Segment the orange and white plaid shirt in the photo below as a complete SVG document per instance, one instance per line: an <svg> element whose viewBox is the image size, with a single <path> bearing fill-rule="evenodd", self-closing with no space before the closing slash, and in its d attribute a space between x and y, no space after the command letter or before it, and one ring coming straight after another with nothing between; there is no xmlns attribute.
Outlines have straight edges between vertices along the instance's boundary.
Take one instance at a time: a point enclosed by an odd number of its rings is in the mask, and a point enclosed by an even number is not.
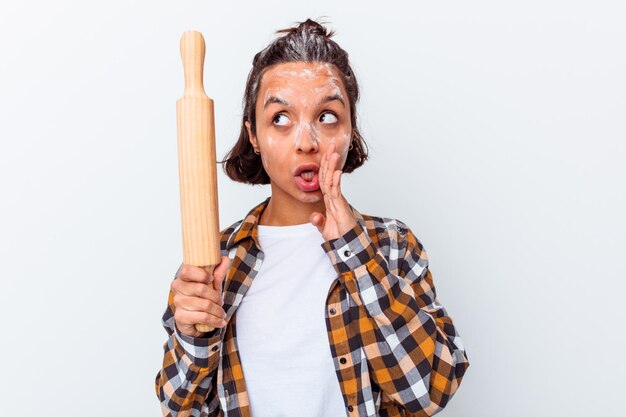
<svg viewBox="0 0 626 417"><path fill-rule="evenodd" d="M457 390L469 365L468 358L459 334L446 310L438 301L426 253L421 243L406 224L399 220L362 214L350 205L357 221L356 225L340 237L321 243L336 271L338 277L329 288L326 304L325 320L330 350L345 404L346 415L350 417L414 417L431 416L442 410ZM227 326L215 329L204 337L194 338L181 333L175 326L173 296L171 289L162 323L168 335L164 348L163 364L155 379L155 388L164 416L195 416L250 417L250 406L241 362L237 347L236 310L262 265L264 254L259 244L257 227L260 216L271 196L249 211L246 217L220 232L222 256L229 256L231 264L223 285L223 295Z"/></svg>

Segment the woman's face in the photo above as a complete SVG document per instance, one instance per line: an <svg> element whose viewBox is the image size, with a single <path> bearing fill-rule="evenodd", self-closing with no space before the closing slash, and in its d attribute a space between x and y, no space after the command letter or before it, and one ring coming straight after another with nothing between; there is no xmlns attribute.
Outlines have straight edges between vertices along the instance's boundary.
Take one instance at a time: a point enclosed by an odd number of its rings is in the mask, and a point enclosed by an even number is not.
<svg viewBox="0 0 626 417"><path fill-rule="evenodd" d="M318 172L322 157L331 144L335 144L335 150L340 156L336 169L342 169L346 161L352 130L348 96L338 70L333 64L318 63L292 62L279 64L268 68L262 77L255 108L256 120L256 136L252 135L249 121L246 125L252 146L260 152L263 166L271 179L272 195L284 194L303 202L317 202L324 199L319 187ZM311 177L307 172L302 177L298 171L302 164L310 164L315 174Z"/></svg>

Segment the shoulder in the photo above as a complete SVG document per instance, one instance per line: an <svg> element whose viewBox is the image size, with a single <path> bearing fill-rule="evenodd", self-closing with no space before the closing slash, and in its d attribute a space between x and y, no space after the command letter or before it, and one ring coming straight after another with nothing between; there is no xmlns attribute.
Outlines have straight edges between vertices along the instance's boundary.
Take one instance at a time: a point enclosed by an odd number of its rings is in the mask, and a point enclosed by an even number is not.
<svg viewBox="0 0 626 417"><path fill-rule="evenodd" d="M376 247L387 260L390 271L404 277L412 277L410 281L419 280L428 269L429 260L428 255L421 241L404 221L394 218L368 215L362 214L365 223L368 235Z"/></svg>
<svg viewBox="0 0 626 417"><path fill-rule="evenodd" d="M415 247L422 249L422 244L413 231L404 221L396 218L379 216L368 214L361 214L365 228L369 236L375 244L381 248L390 247L396 250L402 250L411 249Z"/></svg>

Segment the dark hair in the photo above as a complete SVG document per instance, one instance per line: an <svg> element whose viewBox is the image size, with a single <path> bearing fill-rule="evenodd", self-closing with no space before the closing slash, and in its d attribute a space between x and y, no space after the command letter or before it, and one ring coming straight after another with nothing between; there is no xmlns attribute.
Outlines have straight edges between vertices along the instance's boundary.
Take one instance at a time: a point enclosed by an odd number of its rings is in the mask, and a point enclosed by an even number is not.
<svg viewBox="0 0 626 417"><path fill-rule="evenodd" d="M248 75L243 101L243 115L240 134L237 142L220 163L228 176L235 181L253 184L270 184L270 178L263 167L260 155L255 153L251 144L245 122L250 121L252 134L256 135L255 107L262 76L269 67L278 64L290 62L319 62L333 64L338 70L349 97L352 130L351 143L343 169L343 173L350 173L362 165L368 157L366 144L361 135L357 126L356 104L359 98L359 91L357 81L348 60L348 53L330 38L335 34L316 21L308 19L303 22L297 22L297 26L285 29L277 30L275 34L286 33L273 41L264 49L254 56L253 66Z"/></svg>

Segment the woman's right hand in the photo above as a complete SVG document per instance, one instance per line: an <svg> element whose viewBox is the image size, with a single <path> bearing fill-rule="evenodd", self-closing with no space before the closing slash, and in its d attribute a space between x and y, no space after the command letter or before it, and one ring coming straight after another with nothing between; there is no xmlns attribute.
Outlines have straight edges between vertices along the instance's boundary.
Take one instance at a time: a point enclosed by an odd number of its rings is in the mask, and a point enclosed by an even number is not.
<svg viewBox="0 0 626 417"><path fill-rule="evenodd" d="M230 259L226 256L222 256L220 264L215 267L213 273L209 274L205 269L187 264L182 265L176 277L172 282L171 288L173 292L174 316L176 326L181 333L193 337L199 337L205 334L195 329L195 324L206 324L213 328L226 326L221 322L225 317L222 295L222 285L230 264Z"/></svg>

